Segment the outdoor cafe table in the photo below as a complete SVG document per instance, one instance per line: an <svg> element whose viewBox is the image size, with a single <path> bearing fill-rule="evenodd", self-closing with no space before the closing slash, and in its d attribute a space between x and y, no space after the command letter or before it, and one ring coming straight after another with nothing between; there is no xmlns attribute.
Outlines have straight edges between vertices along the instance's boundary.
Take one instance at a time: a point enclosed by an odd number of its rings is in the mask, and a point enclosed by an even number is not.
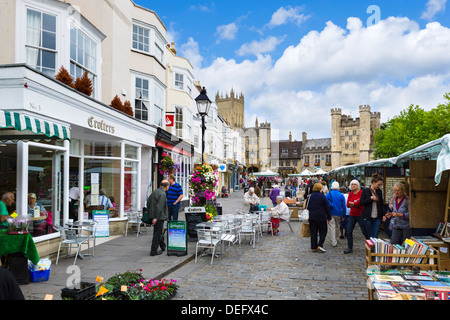
<svg viewBox="0 0 450 320"><path fill-rule="evenodd" d="M17 253L21 253L29 260L34 264L37 264L40 260L38 252L32 237L29 233L23 234L16 234L10 235L6 233L6 229L5 231L1 230L0 233L0 256L12 254Z"/></svg>

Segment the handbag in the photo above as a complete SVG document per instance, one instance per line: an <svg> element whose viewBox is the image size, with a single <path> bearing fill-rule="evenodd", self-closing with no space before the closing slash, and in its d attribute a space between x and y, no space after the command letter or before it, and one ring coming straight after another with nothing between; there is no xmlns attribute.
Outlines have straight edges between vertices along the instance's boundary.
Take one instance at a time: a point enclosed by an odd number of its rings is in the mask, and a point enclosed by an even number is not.
<svg viewBox="0 0 450 320"><path fill-rule="evenodd" d="M146 224L151 224L152 222L150 216L149 211L147 207L144 207L143 209L142 222Z"/></svg>
<svg viewBox="0 0 450 320"><path fill-rule="evenodd" d="M306 205L301 214L300 213L300 218L305 221L309 220L309 210L306 208L308 208L309 200L309 196L308 196Z"/></svg>

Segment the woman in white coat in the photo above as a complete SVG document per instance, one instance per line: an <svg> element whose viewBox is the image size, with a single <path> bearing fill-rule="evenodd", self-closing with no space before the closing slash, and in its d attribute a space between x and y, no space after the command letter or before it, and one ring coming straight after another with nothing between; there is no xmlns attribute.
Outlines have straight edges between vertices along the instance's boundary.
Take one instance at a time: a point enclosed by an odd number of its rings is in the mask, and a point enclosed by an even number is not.
<svg viewBox="0 0 450 320"><path fill-rule="evenodd" d="M280 221L289 220L289 213L290 215L289 209L287 205L283 200L283 196L278 196L276 200L277 201L277 205L273 208L271 209L272 213L271 219L273 234L278 234L279 230L278 230L280 222Z"/></svg>

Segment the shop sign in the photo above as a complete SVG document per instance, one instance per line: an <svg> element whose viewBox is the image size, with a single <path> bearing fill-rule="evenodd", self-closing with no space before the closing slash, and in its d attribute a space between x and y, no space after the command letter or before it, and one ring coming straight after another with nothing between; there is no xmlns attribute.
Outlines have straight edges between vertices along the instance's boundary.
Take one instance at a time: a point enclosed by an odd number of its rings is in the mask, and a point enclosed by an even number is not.
<svg viewBox="0 0 450 320"><path fill-rule="evenodd" d="M100 121L96 120L95 120L94 116L92 116L88 118L88 123L89 127L100 130L106 132L114 134L115 133L115 129L114 126L108 124L103 120Z"/></svg>
<svg viewBox="0 0 450 320"><path fill-rule="evenodd" d="M166 127L173 127L174 125L174 117L176 116L172 115L166 115Z"/></svg>

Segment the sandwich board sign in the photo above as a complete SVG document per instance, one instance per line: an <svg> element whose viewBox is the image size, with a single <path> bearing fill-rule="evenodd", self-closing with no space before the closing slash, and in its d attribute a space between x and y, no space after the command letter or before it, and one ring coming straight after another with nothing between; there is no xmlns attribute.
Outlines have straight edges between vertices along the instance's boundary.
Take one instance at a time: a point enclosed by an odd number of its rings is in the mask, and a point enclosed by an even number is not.
<svg viewBox="0 0 450 320"><path fill-rule="evenodd" d="M185 216L187 224L187 230L189 238L197 238L197 227L196 229L197 224L201 223L202 222L206 222L206 212L205 207L186 207L185 210Z"/></svg>
<svg viewBox="0 0 450 320"><path fill-rule="evenodd" d="M109 237L109 211L107 210L93 210L93 220L97 221L97 225L95 231L95 237Z"/></svg>
<svg viewBox="0 0 450 320"><path fill-rule="evenodd" d="M167 228L167 255L169 256L173 255L180 256L187 255L187 223L184 221L168 221Z"/></svg>

